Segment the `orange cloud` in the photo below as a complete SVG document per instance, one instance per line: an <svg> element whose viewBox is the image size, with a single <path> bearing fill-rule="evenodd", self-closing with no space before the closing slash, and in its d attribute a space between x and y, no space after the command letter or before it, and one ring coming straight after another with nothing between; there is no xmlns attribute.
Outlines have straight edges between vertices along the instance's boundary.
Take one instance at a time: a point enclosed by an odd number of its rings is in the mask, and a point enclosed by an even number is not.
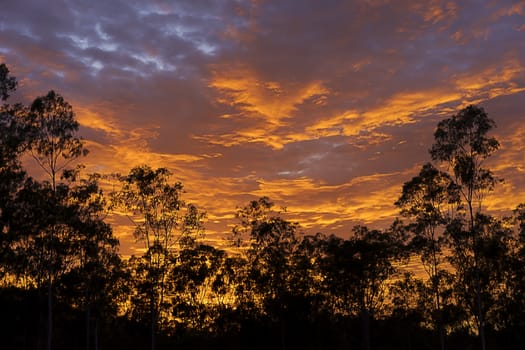
<svg viewBox="0 0 525 350"><path fill-rule="evenodd" d="M450 1L432 0L429 5L425 5L426 8L423 14L423 17L426 22L430 22L434 24L441 22L445 20L451 21L456 17L457 13L457 6L454 2Z"/></svg>
<svg viewBox="0 0 525 350"><path fill-rule="evenodd" d="M521 86L515 81L522 76L525 71L525 67L519 59L510 57L496 65L490 66L479 72L469 72L458 77L454 82L458 90L463 92L467 98L478 96L482 98L487 98L491 99L500 96L513 94L525 91L525 87Z"/></svg>
<svg viewBox="0 0 525 350"><path fill-rule="evenodd" d="M461 106L472 103L481 103L484 99L517 93L525 90L514 80L523 74L524 68L518 59L509 58L500 67L492 66L482 71L460 75L453 83L453 87L443 86L424 90L400 92L393 95L382 104L372 108L365 112L350 110L314 120L300 132L281 131L280 127L286 126L288 118L293 114L298 114L302 103L313 96L326 96L329 92L319 83L314 83L295 90L291 94L276 82L261 82L246 72L246 79L234 78L213 81L212 86L224 93L220 101L236 107L251 118L260 119L249 127L239 129L234 132L215 136L209 135L196 137L213 144L229 146L253 142L264 143L275 149L281 149L284 144L333 136L348 136L357 137L366 129L370 140L370 135L376 135L378 141L388 139L385 134L373 132L380 127L390 125L414 124L420 116L439 108L441 114L445 115L453 112L454 108L442 107L451 103Z"/></svg>
<svg viewBox="0 0 525 350"><path fill-rule="evenodd" d="M277 127L281 125L284 119L290 118L299 105L312 96L328 94L328 90L319 82L315 81L303 86L298 86L294 84L282 84L278 82L264 80L248 69L241 69L236 71L215 72L214 77L210 83L209 86L219 91L222 96L218 102L233 106L246 113L247 116L258 118L263 118L270 124Z"/></svg>
<svg viewBox="0 0 525 350"><path fill-rule="evenodd" d="M401 173L394 173L392 174L377 174L359 177L340 185L327 185L309 178L266 180L258 179L259 187L253 194L257 196L267 195L278 204L282 203L286 205L288 216L293 220L297 220L306 228L338 227L347 230L353 225L359 223L369 224L389 220L396 216L398 211L393 203L399 198L401 178L408 175Z"/></svg>
<svg viewBox="0 0 525 350"><path fill-rule="evenodd" d="M512 4L511 6L501 8L495 13L491 16L493 21L500 19L500 18L505 16L520 15L524 15L525 13L525 2L521 1L517 2L519 3Z"/></svg>
<svg viewBox="0 0 525 350"><path fill-rule="evenodd" d="M449 27L452 23L458 16L458 5L454 1L438 0L433 0L426 2L415 2L414 5L411 5L411 10L420 15L425 22L429 24L434 25L441 24L440 30L443 30Z"/></svg>
<svg viewBox="0 0 525 350"><path fill-rule="evenodd" d="M92 107L87 107L76 101L72 101L77 119L82 126L102 131L115 137L121 137L122 133L119 119L115 119L110 107L103 108L103 111L96 110Z"/></svg>
<svg viewBox="0 0 525 350"><path fill-rule="evenodd" d="M461 96L460 92L449 91L439 88L429 90L423 91L398 93L389 98L385 103L362 113L352 110L324 119L319 120L305 128L305 135L304 139L312 139L320 137L337 136L367 137L369 144L373 144L377 141L384 141L389 139L388 135L373 131L381 126L410 124L415 123L419 114L435 109L439 105L459 100ZM363 135L363 131L366 131L366 135Z"/></svg>
<svg viewBox="0 0 525 350"><path fill-rule="evenodd" d="M284 84L279 82L266 80L260 77L253 71L247 68L243 68L236 70L220 71L216 70L209 86L217 90L220 94L217 102L236 108L240 113L233 115L223 115L222 118L250 118L258 121L255 126L237 130L230 134L224 134L214 140L211 136L197 137L205 139L212 143L229 146L247 142L260 142L265 143L276 149L281 148L287 142L274 135L275 131L282 127L289 125L289 120L294 117L294 114L305 101L313 98L316 105L324 105L326 96L329 92L320 81L313 81L304 85L293 83Z"/></svg>

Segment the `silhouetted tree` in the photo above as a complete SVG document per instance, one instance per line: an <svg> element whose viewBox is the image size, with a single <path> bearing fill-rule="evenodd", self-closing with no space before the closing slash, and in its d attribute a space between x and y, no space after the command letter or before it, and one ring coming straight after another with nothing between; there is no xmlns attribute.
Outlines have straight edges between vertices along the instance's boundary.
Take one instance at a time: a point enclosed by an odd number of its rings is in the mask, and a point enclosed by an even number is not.
<svg viewBox="0 0 525 350"><path fill-rule="evenodd" d="M27 123L32 127L31 142L29 146L30 153L37 163L49 177L53 191L56 191L56 185L57 177L62 170L66 169L69 164L80 156L88 154L88 151L84 147L82 140L74 135L78 130L79 125L75 118L72 106L60 95L50 90L47 95L36 98L31 106L31 113L28 114Z"/></svg>
<svg viewBox="0 0 525 350"><path fill-rule="evenodd" d="M205 331L210 332L215 328L214 324L216 316L213 309L217 305L214 299L215 286L218 276L219 269L223 265L225 257L225 252L208 245L198 244L196 246L183 249L177 254L176 261L173 267L170 275L173 286L171 298L171 302L173 306L173 314L179 322L184 324L184 326L194 331L201 332Z"/></svg>
<svg viewBox="0 0 525 350"><path fill-rule="evenodd" d="M520 204L514 211L512 218L515 230L507 258L507 264L503 268L505 289L500 295L499 306L496 317L501 329L507 333L512 335L512 341L518 343L517 345L525 346L525 338L523 334L523 323L525 319L525 280L523 276L525 275L525 204ZM497 259L499 257L495 254Z"/></svg>
<svg viewBox="0 0 525 350"><path fill-rule="evenodd" d="M260 306L264 315L274 322L280 325L282 350L286 348L286 328L285 315L287 311L287 306L284 302L293 292L290 278L293 274L292 256L298 247L298 240L297 235L298 225L282 218L278 213L272 212L273 203L266 197L262 197L255 201L252 201L246 206L238 210L236 214L241 223L234 228L234 236L239 237L247 234L249 238L249 246L246 253L248 262L247 281L248 290L251 289L254 293L255 300L254 304Z"/></svg>
<svg viewBox="0 0 525 350"><path fill-rule="evenodd" d="M335 307L334 311L356 316L360 318L362 330L361 335L363 350L370 350L370 321L382 308L385 302L385 294L388 280L396 273L394 263L402 254L400 237L393 231L370 230L364 226L355 226L353 230L353 234L349 239L345 240L334 236L330 237L326 247L326 255L323 262L324 268L325 282L330 293Z"/></svg>
<svg viewBox="0 0 525 350"><path fill-rule="evenodd" d="M0 66L0 100L3 101L7 100L11 93L16 90L17 85L17 79L9 74L9 70L5 64L6 63L1 63Z"/></svg>
<svg viewBox="0 0 525 350"><path fill-rule="evenodd" d="M51 194L56 205L62 205L61 201L67 200L67 185L57 189L57 177L61 170L65 170L69 164L80 156L88 153L79 137L75 137L79 124L75 119L72 107L62 96L51 90L47 95L36 98L31 106L31 113L27 114L26 122L30 127L30 136L29 151L38 164L50 178ZM53 312L53 298L54 284L57 272L59 255L67 253L58 241L59 236L69 236L68 227L64 223L64 217L56 217L56 221L40 232L48 243L46 247L48 277L47 275L48 291L48 322L47 349L51 350L52 346Z"/></svg>
<svg viewBox="0 0 525 350"><path fill-rule="evenodd" d="M14 199L18 190L22 187L26 174L22 168L20 162L20 157L22 153L27 145L27 135L23 123L20 123L20 116L27 112L25 108L19 104L13 106L3 103L0 107L0 232L5 233L9 233L11 224L11 219ZM0 66L0 101L6 101L10 93L14 91L17 85L16 79L10 75L7 67L3 62ZM4 263L0 266L0 276L8 272L8 267L5 263L13 258L9 239L9 235L0 235L0 257Z"/></svg>
<svg viewBox="0 0 525 350"><path fill-rule="evenodd" d="M111 227L103 221L108 213L106 199L98 183L100 176L95 174L85 179L78 180L74 183L78 174L69 173L71 181L67 204L72 210L70 226L77 232L70 243L73 247L74 261L70 270L58 281L60 296L65 297L64 303L85 310L85 342L87 350L98 347L100 329L99 324L116 316L118 312L118 302L123 299L117 287L122 284L117 280L122 278L122 271L121 260L117 253L119 243L113 234Z"/></svg>
<svg viewBox="0 0 525 350"><path fill-rule="evenodd" d="M138 280L140 293L134 300L142 303L143 298L147 298L149 305L149 312L151 331L151 350L155 349L157 328L167 310L166 295L166 284L175 246L191 246L203 231L202 222L205 216L193 204L186 205L182 198L182 186L180 182L170 183L170 173L166 168L152 169L148 166L140 166L132 169L128 175L120 177L122 188L113 195L115 205L127 211L129 218L135 227L134 232L135 237L144 242L146 250L145 254L135 261L136 277L143 277Z"/></svg>
<svg viewBox="0 0 525 350"><path fill-rule="evenodd" d="M510 281L509 274L511 270L511 241L512 232L505 222L484 214L478 214L477 223L480 227L476 228L478 235L476 242L477 258L477 266L472 254L452 254L450 261L457 271L456 276L456 292L461 303L470 313L475 315L478 311L478 299L482 305L482 316L484 320L485 330L496 331L501 330L501 319L498 314L505 303L506 296ZM453 232L456 242L462 240L461 244L466 245L465 241L466 233L457 228Z"/></svg>
<svg viewBox="0 0 525 350"><path fill-rule="evenodd" d="M445 237L438 230L443 228L450 217L448 211L459 203L459 190L449 175L437 169L428 162L421 169L419 175L403 185L402 195L395 204L400 207L403 215L413 219L413 223L408 226L413 235L411 244L414 250L419 254L428 274L434 299L432 316L436 330L438 331L442 350L445 350L445 332L442 311L442 278L446 276L446 271L442 266L444 258L442 252Z"/></svg>
<svg viewBox="0 0 525 350"><path fill-rule="evenodd" d="M472 266L474 270L475 292L477 304L477 310L475 314L482 350L486 350L484 313L481 295L482 289L480 271L480 259L479 242L483 227L479 221L482 210L482 204L486 194L493 189L496 179L491 171L484 167L484 161L498 149L499 143L495 138L487 136L488 132L495 127L495 123L485 112L482 108L472 105L463 109L455 115L438 123L434 136L434 143L430 151L433 160L438 161L446 165L458 189L466 209L467 231L460 229L458 225L451 225L457 232L451 236L457 238L454 242L453 246L460 273L466 272ZM472 253L472 260L467 258Z"/></svg>

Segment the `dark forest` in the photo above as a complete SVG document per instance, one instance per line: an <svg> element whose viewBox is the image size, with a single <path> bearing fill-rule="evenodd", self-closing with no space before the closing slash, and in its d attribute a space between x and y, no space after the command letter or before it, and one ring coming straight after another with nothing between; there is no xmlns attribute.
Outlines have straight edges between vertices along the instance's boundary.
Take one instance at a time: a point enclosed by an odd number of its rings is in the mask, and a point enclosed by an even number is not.
<svg viewBox="0 0 525 350"><path fill-rule="evenodd" d="M204 243L206 211L184 200L183 184L174 180L168 168L133 167L127 174L83 174L81 161L89 153L77 132L79 127L71 105L53 90L37 98L29 105L9 104L9 97L18 85L5 64L0 65L0 307L1 348L7 349L442 349L524 349L525 341L525 204L510 209L508 217L496 217L485 211L484 201L502 180L485 163L500 145L490 132L496 125L481 106L470 105L436 125L428 163L399 189L399 217L387 229L372 229L365 226L353 226L347 239L324 233L305 235L299 223L289 221L267 196L233 209L237 223L221 249ZM133 226L135 239L146 247L143 255L124 258L118 254L119 243L107 218L116 213L127 218ZM46 176L41 181L24 168L24 159L31 159ZM403 267L410 261L420 263L425 272L417 275Z"/></svg>

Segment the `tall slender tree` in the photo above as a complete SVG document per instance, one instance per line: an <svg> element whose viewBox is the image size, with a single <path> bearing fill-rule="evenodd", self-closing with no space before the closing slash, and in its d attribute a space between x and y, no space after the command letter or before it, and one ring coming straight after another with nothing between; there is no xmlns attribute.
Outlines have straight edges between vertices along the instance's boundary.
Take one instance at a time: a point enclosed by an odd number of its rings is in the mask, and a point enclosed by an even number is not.
<svg viewBox="0 0 525 350"><path fill-rule="evenodd" d="M165 168L153 169L145 165L132 168L128 175L120 177L122 188L113 195L115 206L123 209L134 226L134 233L136 238L144 243L145 253L142 258L137 261L137 268L143 273L145 280L141 281L141 289L145 292L149 305L151 350L156 349L156 336L159 323L166 312L166 304L165 300L168 274L175 249L180 246L191 246L203 231L203 221L206 215L197 209L193 204L188 204L182 199L183 189L182 183L178 182L172 183L170 179L171 173Z"/></svg>
<svg viewBox="0 0 525 350"><path fill-rule="evenodd" d="M20 161L20 156L27 144L23 126L19 121L19 116L25 114L25 108L20 105L16 105L12 106L4 103L12 92L15 91L17 84L15 77L11 76L7 67L4 63L0 63L0 102L3 102L0 106L0 232L9 232L10 211L17 191L22 185L26 175L21 166ZM6 235L0 235L0 245L1 257L8 262L10 253L9 242ZM0 269L0 275L7 272L7 264L1 264L3 265Z"/></svg>
<svg viewBox="0 0 525 350"><path fill-rule="evenodd" d="M438 170L432 164L428 163L421 168L419 175L404 184L401 196L395 204L401 208L401 213L414 221L408 228L413 233L412 246L421 257L422 262L426 268L429 278L434 300L434 306L433 315L435 326L439 334L441 349L445 350L445 332L442 311L442 278L446 272L442 266L444 258L442 252L444 241L442 233L444 227L450 217L449 211L459 203L459 195L458 188L448 174Z"/></svg>
<svg viewBox="0 0 525 350"><path fill-rule="evenodd" d="M325 282L332 298L334 300L335 312L341 312L345 314L358 317L361 323L361 337L363 350L369 350L371 346L370 325L371 321L380 312L386 301L387 282L396 272L394 262L402 256L400 233L396 225L389 231L371 230L364 226L355 226L353 230L353 235L347 240L333 236L327 241L325 257L322 262L324 269Z"/></svg>
<svg viewBox="0 0 525 350"><path fill-rule="evenodd" d="M87 155L88 151L84 146L83 142L76 134L79 128L79 124L75 117L72 106L59 94L51 90L47 95L36 98L31 106L31 113L28 114L27 122L32 128L31 142L29 149L32 156L40 167L49 177L53 191L57 190L56 189L57 176L61 175L59 173L79 157Z"/></svg>
<svg viewBox="0 0 525 350"><path fill-rule="evenodd" d="M77 179L78 174L74 172L67 172L67 177L70 181L67 205L70 209L69 226L76 232L70 243L74 248L72 252L74 256L70 270L58 281L60 285L60 291L67 305L77 305L85 311L85 340L86 350L98 349L100 329L99 325L117 314L117 303L121 297L117 291L118 280L122 274L121 260L117 253L119 242L113 234L111 226L104 221L108 212L107 200L99 185L99 174L92 174L87 178Z"/></svg>
<svg viewBox="0 0 525 350"><path fill-rule="evenodd" d="M486 350L484 310L481 297L480 258L480 239L483 232L480 218L483 202L488 192L492 191L497 180L491 170L485 167L485 162L499 147L499 142L493 137L487 135L495 126L495 122L489 118L484 109L476 106L470 105L451 117L439 122L434 135L434 143L430 151L433 160L445 164L458 189L463 203L466 209L467 230L456 232L456 242L466 243L461 247L455 244L456 252L467 258L471 252L474 271L475 292L477 311L475 315L482 350ZM463 263L468 263L469 259L462 259ZM450 227L458 228L458 225L451 225Z"/></svg>
<svg viewBox="0 0 525 350"><path fill-rule="evenodd" d="M239 209L236 214L241 223L233 229L235 237L248 236L249 245L246 254L248 263L247 282L247 289L253 292L254 304L259 306L264 315L279 325L281 337L281 346L283 350L287 348L286 329L286 306L284 302L292 292L290 278L293 274L293 263L292 258L298 247L299 240L297 236L298 224L283 219L280 214L272 209L274 205L267 197L262 197L257 200L252 201L244 207Z"/></svg>
<svg viewBox="0 0 525 350"><path fill-rule="evenodd" d="M29 151L40 167L48 176L51 189L51 202L58 206L63 207L67 198L65 195L68 191L67 186L58 187L57 181L61 171L66 170L69 165L79 157L88 153L83 144L82 140L76 136L79 125L76 119L71 105L60 95L53 91L49 91L47 95L36 98L31 106L30 111L26 117L25 122L29 129L30 136ZM54 286L60 256L67 252L60 246L65 242L60 242L61 236L65 238L71 233L65 222L66 218L55 215L55 222L50 222L48 227L39 233L44 239L47 258L47 295L48 299L47 342L48 350L52 349L53 311L53 300Z"/></svg>

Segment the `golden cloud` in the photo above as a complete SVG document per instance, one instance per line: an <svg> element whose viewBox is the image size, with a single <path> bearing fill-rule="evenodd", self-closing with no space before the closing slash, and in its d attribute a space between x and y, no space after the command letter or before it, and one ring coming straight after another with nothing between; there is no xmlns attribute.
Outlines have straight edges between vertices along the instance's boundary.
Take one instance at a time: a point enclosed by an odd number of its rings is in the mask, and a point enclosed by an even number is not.
<svg viewBox="0 0 525 350"><path fill-rule="evenodd" d="M433 89L425 91L409 92L397 93L387 100L383 105L373 108L366 112L360 113L354 110L350 110L328 118L316 121L315 123L305 128L306 139L333 136L366 137L370 145L376 143L374 140L381 142L389 139L388 135L373 131L381 126L410 124L417 122L417 115L434 109L438 106L452 101L456 101L461 98L461 94L457 92L453 92L442 89ZM366 131L366 135L363 135L363 131Z"/></svg>
<svg viewBox="0 0 525 350"><path fill-rule="evenodd" d="M500 9L495 13L491 16L491 19L495 21L505 16L520 15L524 15L525 13L525 2L521 1L518 1L518 2L507 7L504 7Z"/></svg>
<svg viewBox="0 0 525 350"><path fill-rule="evenodd" d="M114 137L118 137L122 136L121 126L120 125L121 121L118 121L114 116L112 110L109 106L104 107L97 110L92 107L88 107L78 102L72 101L77 119L83 128L85 127L101 131Z"/></svg>
<svg viewBox="0 0 525 350"><path fill-rule="evenodd" d="M498 64L491 66L479 72L467 73L460 76L454 81L456 88L464 94L468 98L472 98L472 96L481 96L481 98L494 98L500 96L513 94L525 91L525 87L521 86L516 82L517 78L522 77L525 71L525 67L519 59L511 57Z"/></svg>
<svg viewBox="0 0 525 350"><path fill-rule="evenodd" d="M354 223L370 223L390 219L396 216L398 210L393 203L398 199L401 188L401 178L407 176L405 173L393 173L391 174L377 174L358 177L346 183L339 185L328 185L305 177L296 179L258 180L259 188L252 194L258 196L268 196L277 203L285 203L289 217L293 220L298 219L304 228L340 225L342 227Z"/></svg>
<svg viewBox="0 0 525 350"><path fill-rule="evenodd" d="M236 108L240 112L233 115L223 115L222 118L243 117L257 120L256 125L217 137L205 136L197 136L196 138L204 139L212 143L230 146L247 142L260 142L265 143L276 149L281 148L287 142L274 134L280 128L288 125L287 119L291 119L300 105L313 98L313 104L322 105L326 103L326 96L329 92L320 81L313 81L303 85L292 83L283 84L279 82L266 80L258 76L254 71L247 68L241 68L237 70L222 70L216 69L209 86L221 93L217 102Z"/></svg>
<svg viewBox="0 0 525 350"><path fill-rule="evenodd" d="M431 22L432 24L436 24L445 20L452 21L457 15L457 6L454 2L450 1L433 0L427 5L423 13L423 19L427 22Z"/></svg>
<svg viewBox="0 0 525 350"><path fill-rule="evenodd" d="M246 116L258 118L262 118L273 126L281 126L283 119L290 118L299 105L312 96L328 94L328 90L324 88L321 82L315 81L302 86L298 86L293 84L283 84L273 81L267 81L259 77L252 71L246 68L233 71L215 71L214 76L209 86L219 91L222 96L218 101L219 102L235 107L244 112Z"/></svg>

